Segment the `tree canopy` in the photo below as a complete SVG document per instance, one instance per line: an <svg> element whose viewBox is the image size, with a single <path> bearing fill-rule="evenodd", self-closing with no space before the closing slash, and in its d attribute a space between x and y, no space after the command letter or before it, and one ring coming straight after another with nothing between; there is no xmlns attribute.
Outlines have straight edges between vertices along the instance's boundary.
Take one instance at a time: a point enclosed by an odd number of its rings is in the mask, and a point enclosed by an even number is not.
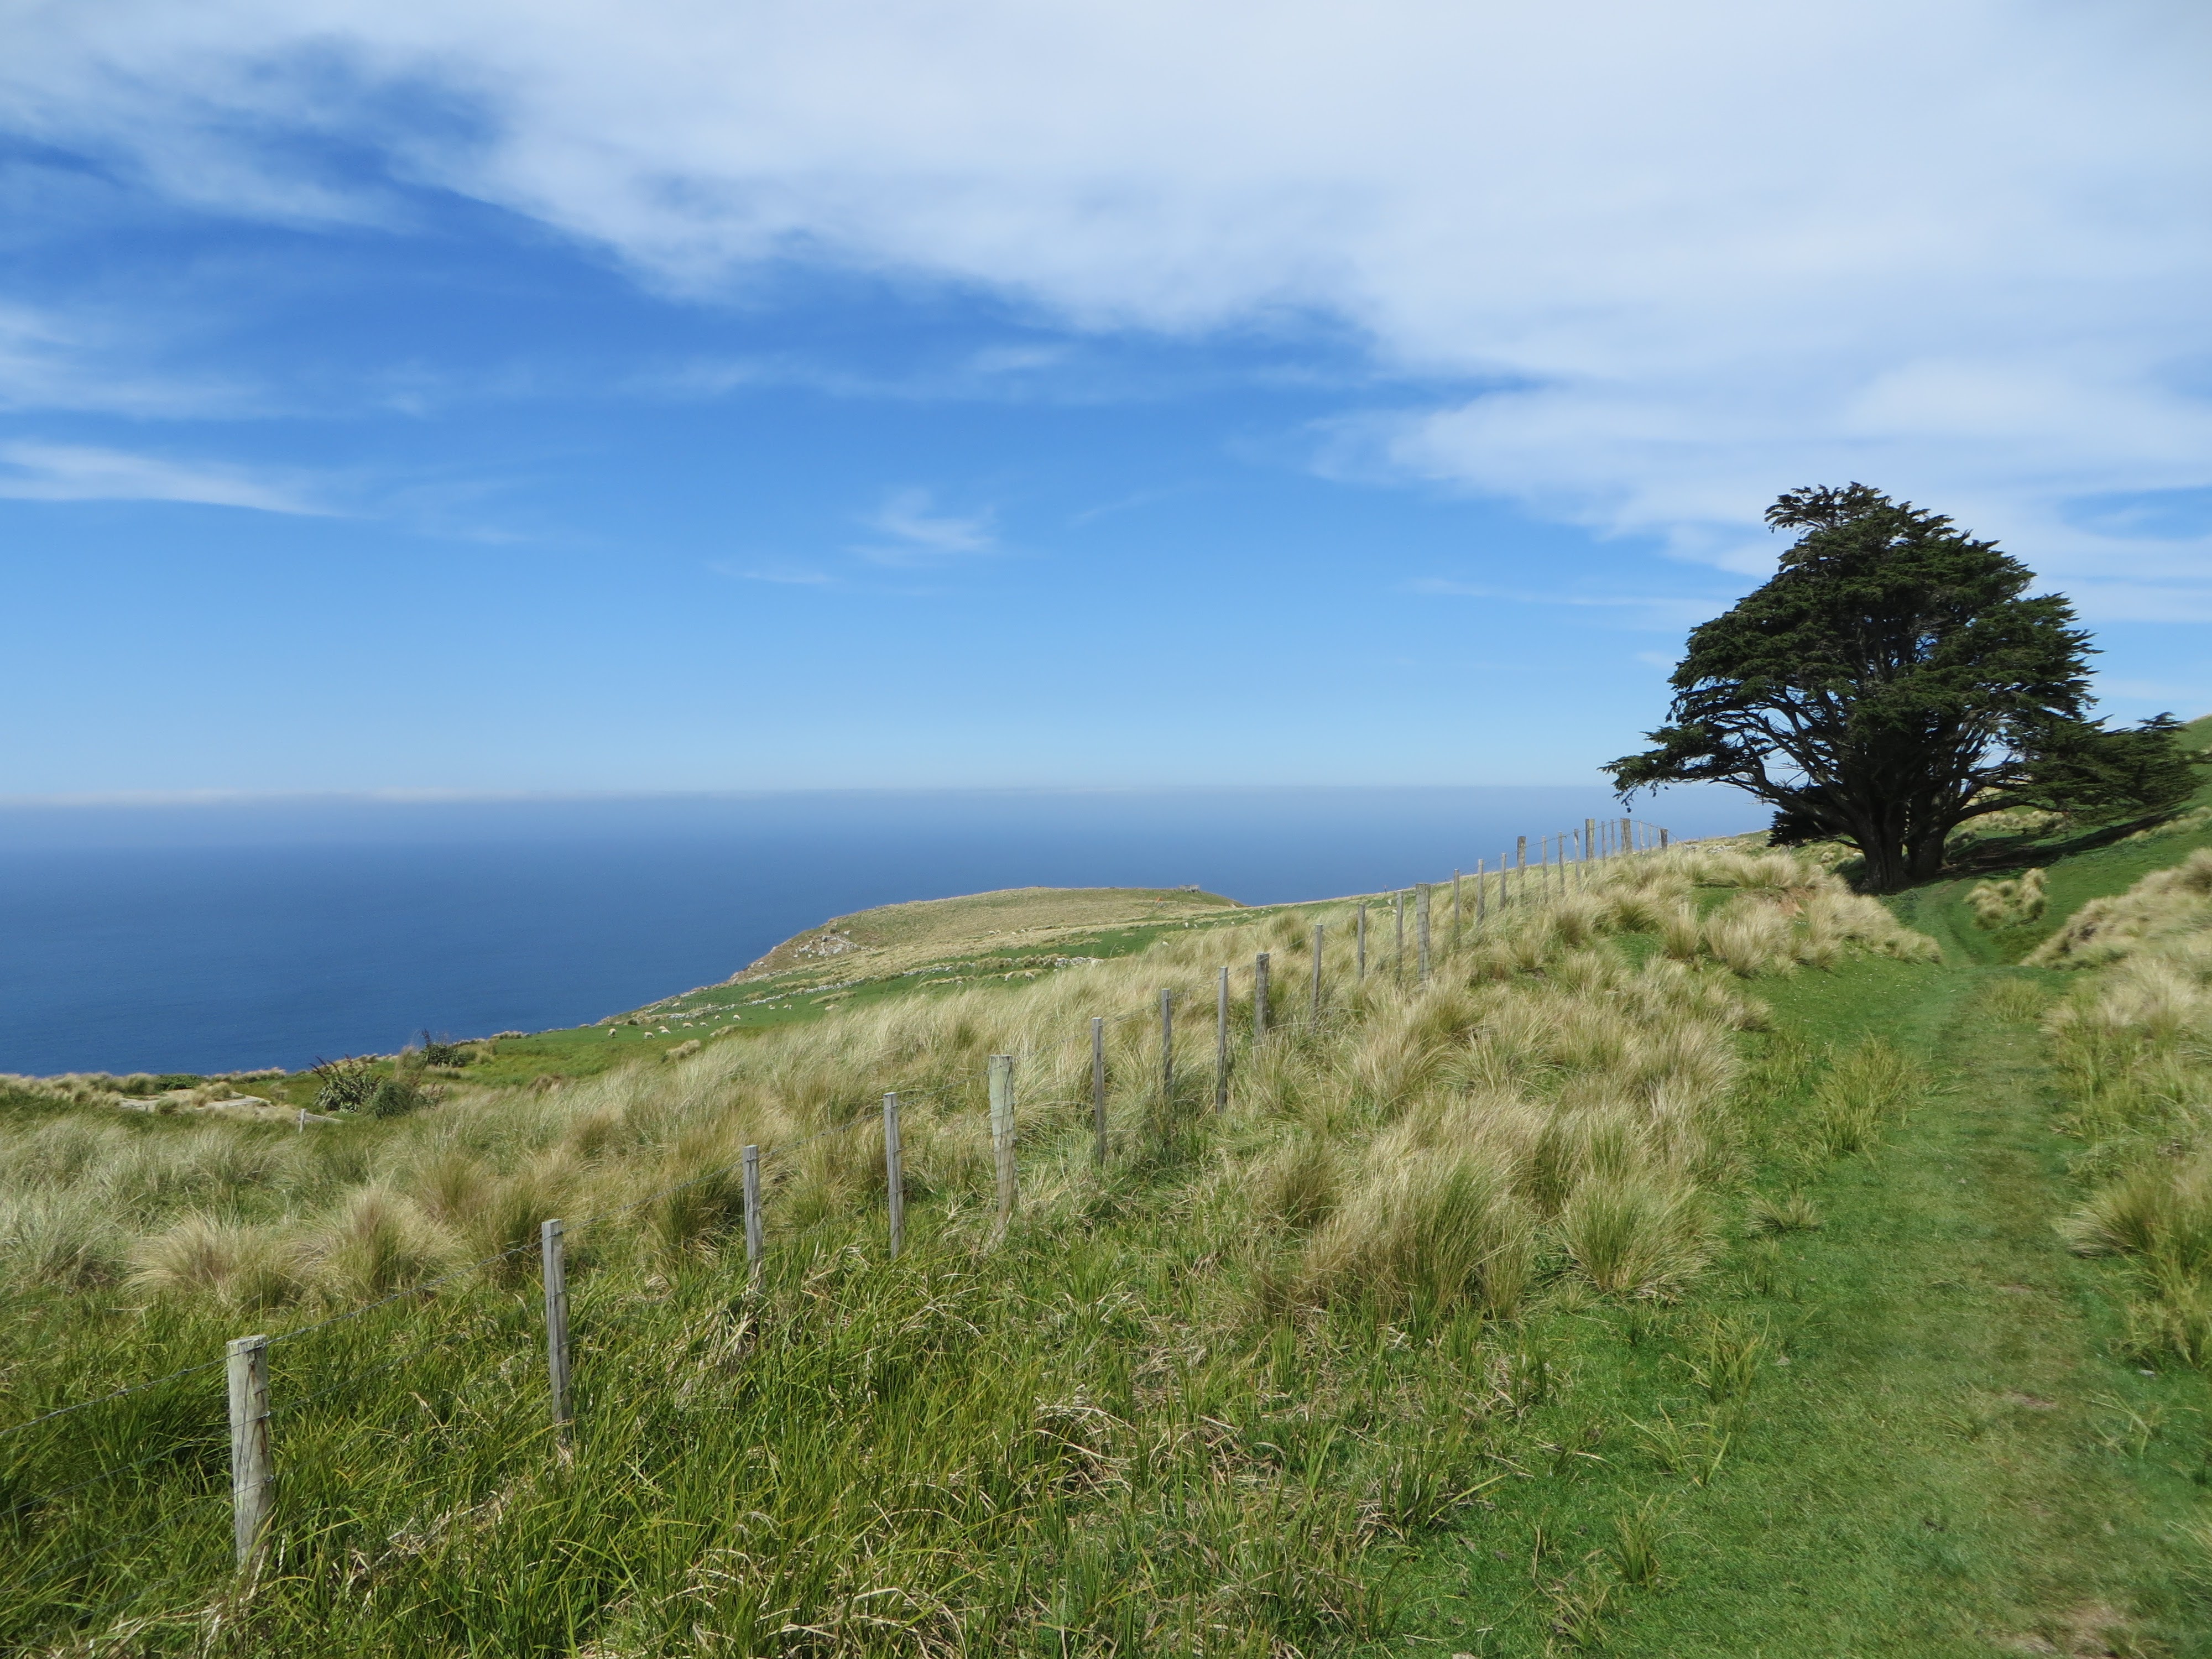
<svg viewBox="0 0 2212 1659"><path fill-rule="evenodd" d="M1936 514L1855 483L1841 489L1808 488L1784 494L1765 514L1770 527L1801 531L1773 579L1695 631L1670 682L1675 691L1667 725L1648 735L1655 746L1607 765L1622 796L1673 782L1722 781L1774 805L1777 843L1841 837L1859 847L1870 890L1887 892L1938 872L1948 836L1966 820L2017 806L2037 806L2098 817L2163 811L2188 795L2194 780L2169 715L2118 732L2087 718L2088 639L2063 596L2023 597L2033 577L2020 562Z"/></svg>

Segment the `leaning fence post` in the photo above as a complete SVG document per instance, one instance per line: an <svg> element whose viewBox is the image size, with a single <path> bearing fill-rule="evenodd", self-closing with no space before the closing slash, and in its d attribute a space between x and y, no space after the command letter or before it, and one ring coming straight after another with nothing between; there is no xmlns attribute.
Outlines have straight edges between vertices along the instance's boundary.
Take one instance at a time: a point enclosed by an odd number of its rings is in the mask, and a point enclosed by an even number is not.
<svg viewBox="0 0 2212 1659"><path fill-rule="evenodd" d="M758 1145L748 1144L742 1148L743 1200L745 1243L749 1274L757 1276L760 1270L763 1249L763 1236L759 1182L760 1157Z"/></svg>
<svg viewBox="0 0 2212 1659"><path fill-rule="evenodd" d="M1172 992L1164 987L1159 993L1161 1057L1161 1097L1164 1109L1173 1106L1174 1095Z"/></svg>
<svg viewBox="0 0 2212 1659"><path fill-rule="evenodd" d="M1104 1048L1104 1018L1094 1016L1091 1020L1091 1084L1095 1137L1094 1160L1102 1166L1108 1158L1108 1129L1106 1100L1106 1069Z"/></svg>
<svg viewBox="0 0 2212 1659"><path fill-rule="evenodd" d="M565 1283L565 1252L562 1221L550 1218L541 1224L541 1257L550 1412L557 1444L566 1445L569 1441L571 1416L569 1403L570 1363L568 1310Z"/></svg>
<svg viewBox="0 0 2212 1659"><path fill-rule="evenodd" d="M1217 1008L1217 1042L1214 1105L1217 1115L1225 1111L1228 1085L1230 1011L1230 969L1224 965L1219 971Z"/></svg>
<svg viewBox="0 0 2212 1659"><path fill-rule="evenodd" d="M231 1437L234 1541L237 1564L242 1570L256 1563L266 1521L272 1474L265 1334L230 1340L227 1349L227 1371Z"/></svg>
<svg viewBox="0 0 2212 1659"><path fill-rule="evenodd" d="M894 1260L902 1253L903 1241L903 1185L902 1153L898 1097L896 1092L887 1092L884 1097L884 1128L889 1234L888 1254Z"/></svg>
<svg viewBox="0 0 2212 1659"><path fill-rule="evenodd" d="M1418 969L1419 981L1425 984L1429 977L1431 964L1431 885L1423 882L1416 889Z"/></svg>
<svg viewBox="0 0 2212 1659"><path fill-rule="evenodd" d="M1323 956L1325 943L1325 923L1316 923L1314 929L1313 954L1311 977L1310 1020L1316 1028L1321 1021L1323 976Z"/></svg>
<svg viewBox="0 0 2212 1659"><path fill-rule="evenodd" d="M1356 978L1363 984L1366 975L1367 960L1367 904L1364 902L1358 906L1356 915Z"/></svg>
<svg viewBox="0 0 2212 1659"><path fill-rule="evenodd" d="M1256 1042L1266 1036L1270 995L1269 979L1269 953L1263 951L1257 954L1255 965L1254 1021L1254 1036Z"/></svg>
<svg viewBox="0 0 2212 1659"><path fill-rule="evenodd" d="M1012 1056L991 1055L988 1061L988 1087L991 1135L996 1175L997 1204L994 1236L1002 1235L1014 1212L1017 1199L1017 1176Z"/></svg>

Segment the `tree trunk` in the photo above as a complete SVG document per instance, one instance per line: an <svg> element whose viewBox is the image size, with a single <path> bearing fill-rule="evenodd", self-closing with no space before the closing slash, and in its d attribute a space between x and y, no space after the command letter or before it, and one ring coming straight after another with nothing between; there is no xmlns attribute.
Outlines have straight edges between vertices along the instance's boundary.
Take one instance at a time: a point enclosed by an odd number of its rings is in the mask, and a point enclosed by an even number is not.
<svg viewBox="0 0 2212 1659"><path fill-rule="evenodd" d="M1941 831L1922 837L1907 850L1906 870L1909 879L1915 882L1932 880L1940 874L1942 867L1947 836Z"/></svg>
<svg viewBox="0 0 2212 1659"><path fill-rule="evenodd" d="M1864 869L1862 888L1869 893L1886 894L1899 891L1910 883L1907 852L1901 840L1896 836L1869 834L1852 836L1862 852Z"/></svg>

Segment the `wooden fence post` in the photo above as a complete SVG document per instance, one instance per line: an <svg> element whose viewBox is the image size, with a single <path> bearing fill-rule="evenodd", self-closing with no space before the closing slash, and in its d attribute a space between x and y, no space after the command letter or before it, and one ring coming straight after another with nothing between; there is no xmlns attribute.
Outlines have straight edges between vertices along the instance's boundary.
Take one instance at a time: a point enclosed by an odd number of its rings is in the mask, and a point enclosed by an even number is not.
<svg viewBox="0 0 2212 1659"><path fill-rule="evenodd" d="M997 1206L994 1237L1002 1236L1014 1212L1018 1194L1012 1056L991 1055L988 1061L988 1088L991 1135L995 1168Z"/></svg>
<svg viewBox="0 0 2212 1659"><path fill-rule="evenodd" d="M1425 984L1430 974L1431 933L1431 884L1424 882L1416 887L1416 924L1419 982Z"/></svg>
<svg viewBox="0 0 2212 1659"><path fill-rule="evenodd" d="M1620 837L1618 844L1624 854L1632 852L1632 837L1633 820L1624 816L1620 820Z"/></svg>
<svg viewBox="0 0 2212 1659"><path fill-rule="evenodd" d="M1214 1104L1217 1115L1225 1112L1228 1088L1230 1012L1230 969L1224 965L1219 971L1217 1007L1217 1042Z"/></svg>
<svg viewBox="0 0 2212 1659"><path fill-rule="evenodd" d="M1405 950L1405 893L1401 890L1394 894L1394 918L1395 935L1393 968L1394 982L1402 982Z"/></svg>
<svg viewBox="0 0 2212 1659"><path fill-rule="evenodd" d="M1266 1036L1270 996L1269 976L1269 953L1263 951L1257 954L1255 965L1254 1023L1254 1036L1255 1042Z"/></svg>
<svg viewBox="0 0 2212 1659"><path fill-rule="evenodd" d="M1172 991L1164 988L1159 994L1161 1060L1161 1098L1164 1109L1173 1107L1174 1092Z"/></svg>
<svg viewBox="0 0 2212 1659"><path fill-rule="evenodd" d="M1368 905L1364 902L1358 906L1356 915L1356 977L1358 981L1363 983L1366 975L1367 962L1367 936Z"/></svg>
<svg viewBox="0 0 2212 1659"><path fill-rule="evenodd" d="M749 1276L758 1277L763 1252L763 1233L759 1182L760 1153L757 1145L747 1144L742 1149L744 1223Z"/></svg>
<svg viewBox="0 0 2212 1659"><path fill-rule="evenodd" d="M1486 923L1486 877L1484 860L1479 858L1475 876L1475 924L1478 933L1484 932Z"/></svg>
<svg viewBox="0 0 2212 1659"><path fill-rule="evenodd" d="M1310 1022L1317 1028L1320 1022L1322 1011L1323 975L1323 955L1325 942L1325 924L1316 923L1314 928L1310 995Z"/></svg>
<svg viewBox="0 0 2212 1659"><path fill-rule="evenodd" d="M1526 903L1527 838L1524 835L1516 837L1516 867L1517 874L1516 892L1516 902Z"/></svg>
<svg viewBox="0 0 2212 1659"><path fill-rule="evenodd" d="M257 1563L268 1512L272 1470L265 1334L230 1340L227 1348L227 1371L231 1443L234 1541L238 1567L247 1570Z"/></svg>
<svg viewBox="0 0 2212 1659"><path fill-rule="evenodd" d="M541 1267L546 1334L550 1402L556 1445L569 1444L571 1416L569 1402L570 1364L568 1307L566 1290L563 1223L558 1218L548 1218L541 1224Z"/></svg>
<svg viewBox="0 0 2212 1659"><path fill-rule="evenodd" d="M1659 850L1664 851L1668 849L1670 838L1669 831L1662 826L1658 832Z"/></svg>
<svg viewBox="0 0 2212 1659"><path fill-rule="evenodd" d="M1106 1066L1104 1049L1104 1018L1094 1016L1091 1021L1091 1084L1095 1137L1094 1158L1101 1166L1106 1162L1109 1152L1106 1097Z"/></svg>
<svg viewBox="0 0 2212 1659"><path fill-rule="evenodd" d="M1450 945L1455 954L1460 947L1462 936L1462 911L1461 871L1455 867L1452 884L1452 921Z"/></svg>
<svg viewBox="0 0 2212 1659"><path fill-rule="evenodd" d="M903 1243L903 1172L898 1097L894 1091L884 1096L884 1127L889 1237L889 1255L894 1260L902 1253Z"/></svg>

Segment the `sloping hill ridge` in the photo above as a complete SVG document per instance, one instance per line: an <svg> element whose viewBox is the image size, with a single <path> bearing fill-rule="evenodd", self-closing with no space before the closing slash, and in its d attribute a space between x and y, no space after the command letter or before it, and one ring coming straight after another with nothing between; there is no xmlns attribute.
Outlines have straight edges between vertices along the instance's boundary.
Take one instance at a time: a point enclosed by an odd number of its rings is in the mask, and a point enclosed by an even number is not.
<svg viewBox="0 0 2212 1659"><path fill-rule="evenodd" d="M900 902L840 916L780 943L728 982L742 983L791 970L834 963L870 975L897 971L937 960L951 949L1045 946L1062 938L1099 929L1172 921L1242 908L1235 900L1195 889L1023 887L959 896Z"/></svg>

